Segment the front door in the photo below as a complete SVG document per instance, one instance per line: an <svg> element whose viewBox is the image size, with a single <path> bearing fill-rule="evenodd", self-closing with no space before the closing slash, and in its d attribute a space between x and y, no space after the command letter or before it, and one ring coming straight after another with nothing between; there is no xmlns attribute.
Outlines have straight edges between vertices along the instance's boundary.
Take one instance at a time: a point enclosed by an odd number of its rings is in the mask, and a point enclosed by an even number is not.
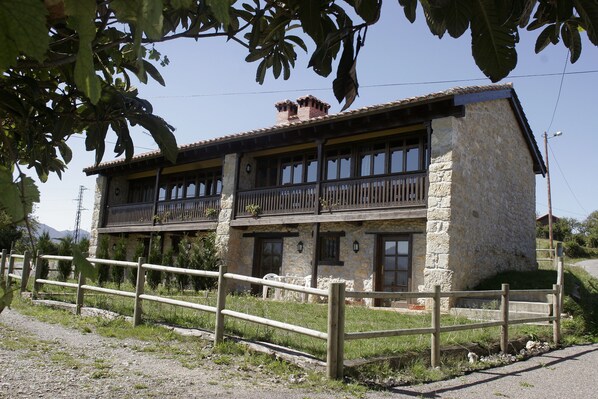
<svg viewBox="0 0 598 399"><path fill-rule="evenodd" d="M283 238L256 238L256 253L252 276L261 278L265 275L271 273L278 274L279 276L282 264Z"/></svg>
<svg viewBox="0 0 598 399"><path fill-rule="evenodd" d="M378 243L376 277L376 290L387 292L401 292L410 291L411 287L411 267L410 244L410 236L379 236ZM400 306L401 304L390 300L378 300L376 306ZM402 304L406 305L408 303L404 302Z"/></svg>

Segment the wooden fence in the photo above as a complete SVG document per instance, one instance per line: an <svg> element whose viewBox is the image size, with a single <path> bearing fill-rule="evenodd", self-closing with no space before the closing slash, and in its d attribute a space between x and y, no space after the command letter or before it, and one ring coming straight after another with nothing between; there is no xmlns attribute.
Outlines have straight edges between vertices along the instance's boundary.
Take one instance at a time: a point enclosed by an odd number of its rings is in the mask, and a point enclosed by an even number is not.
<svg viewBox="0 0 598 399"><path fill-rule="evenodd" d="M427 334L431 336L431 367L437 367L440 363L440 334L446 332L493 327L500 327L500 346L503 353L508 351L509 336L508 327L515 324L546 322L552 322L554 343L560 343L560 322L561 304L559 297L561 290L560 285L554 284L552 289L538 290L510 290L508 284L503 284L501 290L478 291L462 291L442 292L439 285L435 287L433 292L386 292L346 291L344 282L334 282L325 290L252 277L227 272L226 266L220 266L219 272L195 270L145 263L144 257L135 262L88 258L92 263L137 269L136 292L110 289L87 284L80 274L77 283L61 282L41 278L41 263L42 259L73 261L71 256L37 255L32 262L28 252L20 255L2 251L0 276L5 274L5 265L8 259L7 278L7 288L13 279L21 281L20 290L25 291L31 268L35 271L32 296L37 299L41 284L68 287L76 290L76 313L79 314L84 304L84 295L87 291L127 297L134 300L133 325L138 325L142 319L144 301L163 303L215 314L214 342L221 343L224 337L224 326L225 316L296 333L327 341L327 377L334 379L342 378L344 362L344 344L346 340L352 340ZM229 283L235 281L261 285L326 298L328 304L327 331L321 331L232 310L226 308L227 288ZM420 328L357 332L345 332L345 298L393 299L397 300L414 299L431 299L431 326ZM217 302L215 307L180 300L144 294L145 274L150 270L193 276L211 277L218 280L217 289ZM461 297L470 298L493 296L500 298L501 319L496 321L488 321L469 324L441 326L441 298ZM509 299L511 294L531 293L552 295L553 308L552 315L513 320L509 319ZM23 267L21 275L14 273L14 264L17 259L22 260Z"/></svg>

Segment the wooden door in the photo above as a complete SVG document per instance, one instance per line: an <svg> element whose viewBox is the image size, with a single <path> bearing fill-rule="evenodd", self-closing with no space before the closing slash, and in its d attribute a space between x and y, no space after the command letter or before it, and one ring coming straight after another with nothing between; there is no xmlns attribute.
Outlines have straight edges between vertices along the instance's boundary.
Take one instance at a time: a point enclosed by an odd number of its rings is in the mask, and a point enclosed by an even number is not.
<svg viewBox="0 0 598 399"><path fill-rule="evenodd" d="M256 254L252 276L260 278L269 273L280 274L282 264L283 238L256 238Z"/></svg>
<svg viewBox="0 0 598 399"><path fill-rule="evenodd" d="M376 279L376 290L387 292L405 292L411 290L411 245L409 236L399 235L401 236L379 236L378 241ZM376 306L394 306L396 301L385 300L376 302Z"/></svg>

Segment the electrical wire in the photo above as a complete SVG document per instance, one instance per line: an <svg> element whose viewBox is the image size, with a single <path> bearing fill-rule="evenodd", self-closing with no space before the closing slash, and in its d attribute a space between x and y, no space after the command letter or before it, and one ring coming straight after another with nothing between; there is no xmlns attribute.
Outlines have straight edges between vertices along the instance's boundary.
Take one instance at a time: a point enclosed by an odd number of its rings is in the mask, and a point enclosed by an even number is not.
<svg viewBox="0 0 598 399"><path fill-rule="evenodd" d="M565 61L562 74L561 73L561 78L556 102L553 111L550 123L548 127L545 131L545 132L549 132L552 126L555 116L559 103L561 95L564 79L566 72L570 50L568 50L565 59Z"/></svg>
<svg viewBox="0 0 598 399"><path fill-rule="evenodd" d="M176 95L154 96L150 98L157 99L186 98L214 97L225 96L252 95L272 94L285 93L302 92L325 91L329 91L331 88L302 88L298 89L272 90L256 91L234 92ZM469 78L467 79L441 80L433 81L406 82L390 83L367 85L360 85L360 89L404 86L430 85L434 84L457 83L480 81L487 81L487 78ZM511 75L508 79L515 79L545 77L571 75L593 74L598 72L598 70L587 70L583 71L563 72L553 73L533 74Z"/></svg>

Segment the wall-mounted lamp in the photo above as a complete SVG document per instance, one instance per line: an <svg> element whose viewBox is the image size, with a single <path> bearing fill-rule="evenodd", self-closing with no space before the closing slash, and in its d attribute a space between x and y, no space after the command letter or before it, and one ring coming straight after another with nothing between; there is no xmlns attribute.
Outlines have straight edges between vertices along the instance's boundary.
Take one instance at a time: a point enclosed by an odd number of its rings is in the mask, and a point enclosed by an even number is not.
<svg viewBox="0 0 598 399"><path fill-rule="evenodd" d="M190 250L192 246L191 242L188 242L186 246L187 250Z"/></svg>
<svg viewBox="0 0 598 399"><path fill-rule="evenodd" d="M299 241L297 245L297 251L300 253L302 253L304 248L304 245L302 241Z"/></svg>
<svg viewBox="0 0 598 399"><path fill-rule="evenodd" d="M356 239L353 243L352 248L355 253L359 252L359 243Z"/></svg>
<svg viewBox="0 0 598 399"><path fill-rule="evenodd" d="M114 192L115 194L115 196L119 196L120 192L120 188L118 187L116 187Z"/></svg>
<svg viewBox="0 0 598 399"><path fill-rule="evenodd" d="M247 174L251 173L252 167L253 166L249 163L247 164L246 165L245 170Z"/></svg>

